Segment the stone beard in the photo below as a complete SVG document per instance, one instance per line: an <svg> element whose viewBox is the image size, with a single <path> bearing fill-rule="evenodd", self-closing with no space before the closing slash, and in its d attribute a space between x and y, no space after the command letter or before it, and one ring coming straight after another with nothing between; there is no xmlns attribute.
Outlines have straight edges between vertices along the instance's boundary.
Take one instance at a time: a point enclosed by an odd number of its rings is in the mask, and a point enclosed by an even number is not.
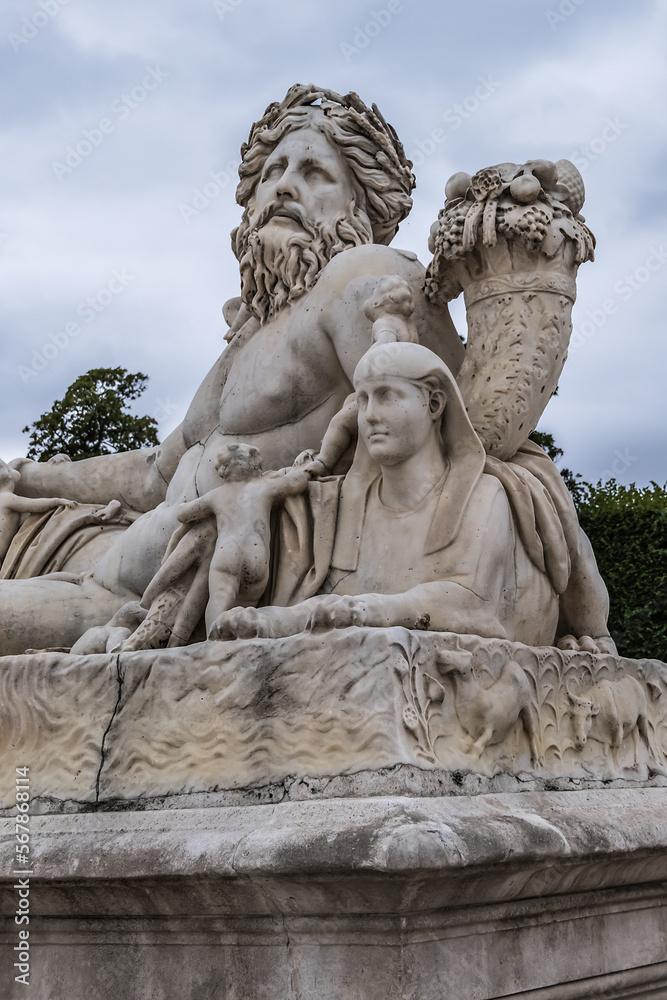
<svg viewBox="0 0 667 1000"><path fill-rule="evenodd" d="M326 222L320 225L307 218L301 206L293 201L290 205L289 214L301 227L302 231L280 234L263 228L278 208L285 215L285 206L276 203L266 206L254 227L250 227L246 213L235 235L235 239L241 278L241 293L243 301L262 323L274 317L288 304L306 294L315 284L322 269L336 255L349 248L373 242L371 221L355 200L348 214L332 223Z"/></svg>

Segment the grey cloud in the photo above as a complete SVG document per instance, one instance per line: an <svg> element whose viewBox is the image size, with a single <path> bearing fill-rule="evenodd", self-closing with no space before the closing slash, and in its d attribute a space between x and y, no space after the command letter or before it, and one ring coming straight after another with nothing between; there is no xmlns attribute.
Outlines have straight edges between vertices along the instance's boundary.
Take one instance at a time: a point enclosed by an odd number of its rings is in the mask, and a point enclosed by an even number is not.
<svg viewBox="0 0 667 1000"><path fill-rule="evenodd" d="M146 413L161 407L163 432L171 428L222 346L221 303L238 292L238 271L229 247L229 232L240 217L232 180L187 225L179 209L213 172L229 171L252 122L295 81L314 81L376 101L411 152L441 126L446 136L418 166L414 210L394 241L427 260L426 238L451 172L529 156L566 156L599 136L607 116L622 115L629 126L584 172L588 195L585 213L599 239L598 261L581 269L574 327L600 306L628 270L633 274L654 242L667 243L660 190L664 180L664 57L659 44L665 6L651 0L585 0L564 22L551 26L547 15L559 0L472 0L465 4L402 0L399 11L347 60L343 50L387 2L287 0L280 4L242 0L219 13L212 2L73 0L16 53L6 37L39 7L34 0L5 4L0 14L0 88L12 96L0 125L8 153L0 165L0 270L2 274L0 455L10 459L26 449L19 428L42 413L78 374L92 366L118 364L150 374L150 389L139 405ZM624 302L567 362L559 396L550 403L542 422L566 449L566 463L592 479L611 467L616 449L638 457L619 479L667 479L667 437L664 424L664 275L662 271ZM104 286L114 268L125 267L137 276L130 286L26 384L18 367L70 321L82 300ZM109 113L112 102L140 82L147 66L161 65L170 76L132 110L71 173L57 180L51 163ZM442 114L474 93L480 78L491 75L500 86L455 128Z"/></svg>

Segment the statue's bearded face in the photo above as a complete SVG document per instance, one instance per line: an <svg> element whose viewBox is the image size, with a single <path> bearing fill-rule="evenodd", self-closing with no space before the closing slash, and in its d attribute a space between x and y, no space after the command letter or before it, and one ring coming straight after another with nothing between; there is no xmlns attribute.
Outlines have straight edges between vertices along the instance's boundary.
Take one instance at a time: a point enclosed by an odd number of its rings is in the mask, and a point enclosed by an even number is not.
<svg viewBox="0 0 667 1000"><path fill-rule="evenodd" d="M362 196L340 151L317 127L309 125L287 133L266 160L237 237L239 253L243 299L263 323L286 305L300 297L314 285L321 270L334 255L349 247L372 241L372 232Z"/></svg>
<svg viewBox="0 0 667 1000"><path fill-rule="evenodd" d="M344 217L349 211L354 195L350 172L341 154L317 128L308 127L287 134L266 160L249 214L250 226L267 233L276 228L278 242L282 242L285 232L303 230L303 218L307 219L310 225L318 229L335 219Z"/></svg>

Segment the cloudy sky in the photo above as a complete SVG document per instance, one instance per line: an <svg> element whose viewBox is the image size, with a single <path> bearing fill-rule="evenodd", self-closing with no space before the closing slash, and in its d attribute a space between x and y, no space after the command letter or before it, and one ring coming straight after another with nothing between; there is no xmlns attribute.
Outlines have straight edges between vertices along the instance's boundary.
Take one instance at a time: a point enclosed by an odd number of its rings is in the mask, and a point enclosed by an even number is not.
<svg viewBox="0 0 667 1000"><path fill-rule="evenodd" d="M667 480L665 288L667 241L665 222L665 0L173 0L3 0L0 11L3 158L0 163L0 346L0 455L6 459L25 453L27 438L20 429L48 409L78 375L91 368L120 365L151 376L139 410L156 415L162 436L179 422L198 384L223 346L222 302L238 293L238 274L227 235L240 218L233 194L240 146L252 122L294 82L315 82L341 92L355 90L394 124L414 163L417 180L413 211L393 242L428 262L427 237L451 173L509 160L570 158L581 168L588 191L584 215L598 239L597 261L580 269L574 343L556 398L551 401L539 426L554 433L569 466L593 480L615 474L620 482ZM463 306L456 302L451 311L460 330L466 326Z"/></svg>

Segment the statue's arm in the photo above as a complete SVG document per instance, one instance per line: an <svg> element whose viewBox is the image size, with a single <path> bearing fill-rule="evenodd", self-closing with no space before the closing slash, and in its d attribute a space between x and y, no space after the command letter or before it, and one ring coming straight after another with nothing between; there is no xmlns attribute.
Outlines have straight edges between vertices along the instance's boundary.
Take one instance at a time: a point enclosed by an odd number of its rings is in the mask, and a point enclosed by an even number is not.
<svg viewBox="0 0 667 1000"><path fill-rule="evenodd" d="M17 493L30 498L65 497L82 503L105 504L115 498L131 509L142 512L154 509L165 497L168 484L186 448L180 425L159 446L72 462L44 463L25 461L20 462L21 479L17 486Z"/></svg>
<svg viewBox="0 0 667 1000"><path fill-rule="evenodd" d="M447 631L463 634L473 633L488 638L504 638L506 633L497 616L498 607L495 601L485 600L463 585L450 581L438 581L419 585L401 594L393 595L368 594L356 599L365 604L365 624L374 627L384 627L402 625L408 628L425 627L435 631Z"/></svg>
<svg viewBox="0 0 667 1000"><path fill-rule="evenodd" d="M207 494L204 496L180 505L177 512L177 518L182 524L187 524L202 520L212 515L214 511Z"/></svg>
<svg viewBox="0 0 667 1000"><path fill-rule="evenodd" d="M323 439L316 459L323 467L323 471L332 471L343 456L357 433L358 409L355 392L348 396L342 407L330 422Z"/></svg>
<svg viewBox="0 0 667 1000"><path fill-rule="evenodd" d="M310 480L310 474L302 467L290 468L283 474L270 475L263 480L263 484L269 489L273 502L281 500L303 493L306 489Z"/></svg>
<svg viewBox="0 0 667 1000"><path fill-rule="evenodd" d="M461 634L474 634L489 638L506 638L506 632L497 617L495 602L484 600L467 588L452 581L439 581L418 585L403 593L391 595L371 593L357 596L318 595L290 607L235 608L219 616L208 637L215 639L228 639L255 634L265 638L278 638L297 634L307 628L345 628L351 626L422 628L437 631L449 631Z"/></svg>

